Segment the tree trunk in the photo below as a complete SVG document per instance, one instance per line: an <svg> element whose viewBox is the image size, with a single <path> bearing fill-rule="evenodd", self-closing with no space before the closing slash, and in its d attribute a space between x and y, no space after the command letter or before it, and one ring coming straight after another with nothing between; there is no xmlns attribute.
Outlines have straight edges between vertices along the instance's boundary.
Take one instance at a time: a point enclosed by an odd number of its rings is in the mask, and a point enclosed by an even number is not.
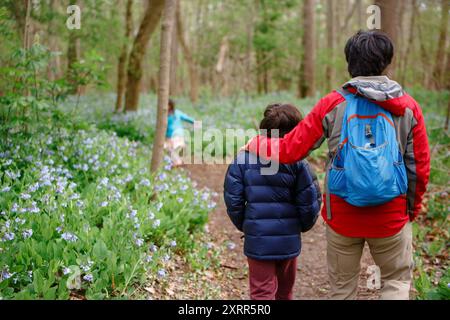
<svg viewBox="0 0 450 320"><path fill-rule="evenodd" d="M395 53L399 52L398 51L398 36L401 22L399 16L400 18L399 8L400 10L400 1L384 0L376 0L375 4L379 6L381 10L381 27L382 31L388 34L394 45ZM396 53L392 63L385 72L390 76L393 76L395 73L396 57Z"/></svg>
<svg viewBox="0 0 450 320"><path fill-rule="evenodd" d="M142 70L142 62L147 49L148 42L152 34L156 28L161 17L164 6L164 0L148 0L148 6L140 26L139 31L134 41L132 49L130 54L127 72L127 83L125 107L125 111L136 111L138 107L141 81L143 73Z"/></svg>
<svg viewBox="0 0 450 320"><path fill-rule="evenodd" d="M20 1L14 0L16 1L10 1L11 9L12 15L13 13L17 33L22 43L24 43L25 29L25 24L27 8L26 8L28 1L29 0L24 0Z"/></svg>
<svg viewBox="0 0 450 320"><path fill-rule="evenodd" d="M335 5L335 0L327 0L327 19L326 23L327 27L327 39L328 59L328 63L326 69L326 83L327 81L326 89L328 92L331 91L334 85L335 77L334 53L335 51L335 23L334 19Z"/></svg>
<svg viewBox="0 0 450 320"><path fill-rule="evenodd" d="M49 39L49 50L52 52L58 52L59 48L57 32L57 23L55 17L59 12L59 6L57 0L51 0L49 4L49 8L52 14L52 18L48 25L47 31ZM54 55L49 61L47 69L47 73L48 79L53 80L51 81L58 79L61 75L61 60L60 55Z"/></svg>
<svg viewBox="0 0 450 320"><path fill-rule="evenodd" d="M357 10L358 6L358 1L356 0L355 1L348 10L346 14L345 20L344 20L342 25L341 26L341 32L343 32L345 34L348 28L351 19ZM346 2L347 4L349 3L347 2ZM339 5L341 5L340 3Z"/></svg>
<svg viewBox="0 0 450 320"><path fill-rule="evenodd" d="M190 83L190 93L189 93L192 103L196 103L198 99L198 76L197 67L193 57L190 49L185 38L183 20L182 22L181 13L180 3L179 0L177 4L176 17L176 23L178 39L185 59L188 66L189 79Z"/></svg>
<svg viewBox="0 0 450 320"><path fill-rule="evenodd" d="M445 76L444 81L446 90L450 91L450 50L448 50L447 53L447 59ZM449 127L450 113L450 99L446 99L448 100L447 105L447 111L445 125L445 130L447 131Z"/></svg>
<svg viewBox="0 0 450 320"><path fill-rule="evenodd" d="M179 89L177 78L178 64L178 59L179 43L177 35L177 19L175 19L173 29L171 52L171 57L170 80L170 96L174 96L178 95ZM177 4L178 4L180 0L177 0Z"/></svg>
<svg viewBox="0 0 450 320"><path fill-rule="evenodd" d="M23 48L28 50L31 46L32 38L30 33L31 23L31 16L32 4L31 0L25 0L26 2L26 12L24 28L23 35L24 33L23 40Z"/></svg>
<svg viewBox="0 0 450 320"><path fill-rule="evenodd" d="M76 88L75 86L76 79L74 79L75 75L73 74L73 70L75 63L79 62L80 56L80 39L78 35L78 30L69 30L69 40L67 52L67 77L70 84L74 85L74 87L71 93L74 94L78 93L80 89L78 86Z"/></svg>
<svg viewBox="0 0 450 320"><path fill-rule="evenodd" d="M440 29L438 46L436 54L435 64L433 73L434 87L438 89L444 88L445 84L443 80L443 71L445 67L445 56L446 44L448 32L449 10L449 6L450 0L441 0L441 11L442 15L440 25Z"/></svg>
<svg viewBox="0 0 450 320"><path fill-rule="evenodd" d="M411 55L413 45L415 36L415 22L417 14L417 6L416 1L418 0L410 0L411 16L411 18L409 26L409 34L407 44L405 49L403 53L403 56L400 63L399 62L399 66L401 66L400 80L403 86L404 84L405 86L406 76L407 70L409 62L409 58Z"/></svg>
<svg viewBox="0 0 450 320"><path fill-rule="evenodd" d="M365 17L366 12L365 11L364 0L356 0L357 5L358 25L357 30L362 29L362 30L366 29L365 21L366 21Z"/></svg>
<svg viewBox="0 0 450 320"><path fill-rule="evenodd" d="M302 41L304 50L301 64L299 88L299 97L303 98L309 96L313 96L315 93L315 27L315 0L305 0L303 11L303 30L304 32Z"/></svg>
<svg viewBox="0 0 450 320"><path fill-rule="evenodd" d="M163 156L165 135L167 128L168 104L169 96L170 74L171 43L173 34L172 29L174 24L176 9L176 0L166 0L165 2L162 26L160 52L159 88L158 91L158 109L157 116L156 131L152 154L151 171L154 172L158 170L162 162Z"/></svg>
<svg viewBox="0 0 450 320"><path fill-rule="evenodd" d="M125 23L125 34L124 41L121 54L119 58L118 67L117 93L117 95L115 110L117 112L121 111L123 106L123 98L127 81L126 66L127 61L128 57L129 44L129 40L131 36L133 27L133 19L132 14L133 0L127 0L126 6Z"/></svg>
<svg viewBox="0 0 450 320"><path fill-rule="evenodd" d="M228 95L228 78L226 74L227 72L226 67L228 58L229 48L229 41L227 36L225 36L222 40L219 52L218 59L215 70L220 84L221 90L221 94L224 95Z"/></svg>
<svg viewBox="0 0 450 320"><path fill-rule="evenodd" d="M254 23L254 10L252 6L250 9L251 11L251 17L248 21L246 28L247 28L246 54L245 58L246 62L245 73L245 90L247 99L252 87L252 76L251 78L252 70L252 53L253 47Z"/></svg>

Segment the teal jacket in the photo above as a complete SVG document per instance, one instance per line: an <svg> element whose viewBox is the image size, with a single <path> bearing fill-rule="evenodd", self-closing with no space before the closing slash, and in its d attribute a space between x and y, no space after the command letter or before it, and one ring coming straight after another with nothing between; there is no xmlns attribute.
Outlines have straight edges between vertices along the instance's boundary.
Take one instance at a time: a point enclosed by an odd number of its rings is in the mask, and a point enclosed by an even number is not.
<svg viewBox="0 0 450 320"><path fill-rule="evenodd" d="M182 122L184 121L192 124L194 123L194 119L193 119L181 111L179 110L175 110L174 114L169 114L168 119L168 124L166 134L166 138L171 138L175 136L184 136L184 131Z"/></svg>

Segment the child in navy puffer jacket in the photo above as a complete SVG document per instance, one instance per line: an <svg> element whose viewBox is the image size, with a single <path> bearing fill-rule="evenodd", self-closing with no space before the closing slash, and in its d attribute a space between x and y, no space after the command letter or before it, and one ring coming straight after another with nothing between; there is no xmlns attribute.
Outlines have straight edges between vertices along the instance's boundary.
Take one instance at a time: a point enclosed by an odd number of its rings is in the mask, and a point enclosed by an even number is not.
<svg viewBox="0 0 450 320"><path fill-rule="evenodd" d="M247 152L241 152L229 167L226 176L224 186L224 196L228 215L235 226L245 234L244 252L248 259L249 268L250 298L256 300L281 300L292 299L297 265L297 259L301 249L301 233L310 230L316 222L321 204L321 195L316 176L306 161L302 161L288 165L280 165L277 173L273 175L261 175L261 168L270 166L270 164L262 164L256 156ZM279 136L282 137L294 128L302 119L299 110L290 104L274 104L267 107L259 129L267 129L267 135L270 136L271 130L278 129Z"/></svg>

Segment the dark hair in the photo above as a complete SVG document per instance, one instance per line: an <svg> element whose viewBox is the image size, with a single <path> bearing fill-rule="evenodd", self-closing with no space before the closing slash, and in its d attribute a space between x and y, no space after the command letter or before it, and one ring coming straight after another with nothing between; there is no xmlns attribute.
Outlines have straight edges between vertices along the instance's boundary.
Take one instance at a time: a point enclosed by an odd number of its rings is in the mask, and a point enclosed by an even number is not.
<svg viewBox="0 0 450 320"><path fill-rule="evenodd" d="M272 104L267 107L264 113L264 117L260 124L260 129L264 129L267 130L267 136L271 138L271 129L279 129L279 137L282 137L296 127L298 123L302 120L302 115L298 109L294 106L290 104L277 104Z"/></svg>
<svg viewBox="0 0 450 320"><path fill-rule="evenodd" d="M348 71L352 77L363 76L377 76L382 75L383 71L388 67L392 60L394 53L394 47L392 41L385 33L378 31L359 31L349 39L346 45L345 50L346 59L348 63Z"/></svg>
<svg viewBox="0 0 450 320"><path fill-rule="evenodd" d="M169 108L168 109L169 113L173 113L175 110L175 105L176 105L174 100L173 99L169 99L168 104Z"/></svg>

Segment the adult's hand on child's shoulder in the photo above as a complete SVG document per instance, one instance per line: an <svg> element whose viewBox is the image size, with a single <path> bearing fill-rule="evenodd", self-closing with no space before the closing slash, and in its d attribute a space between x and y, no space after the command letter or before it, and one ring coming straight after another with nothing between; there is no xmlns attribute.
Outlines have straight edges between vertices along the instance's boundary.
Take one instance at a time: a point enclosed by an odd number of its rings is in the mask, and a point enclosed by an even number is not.
<svg viewBox="0 0 450 320"><path fill-rule="evenodd" d="M256 136L252 138L245 144L245 145L241 147L239 151L241 152L250 151L250 145L256 143L257 141L257 136Z"/></svg>

